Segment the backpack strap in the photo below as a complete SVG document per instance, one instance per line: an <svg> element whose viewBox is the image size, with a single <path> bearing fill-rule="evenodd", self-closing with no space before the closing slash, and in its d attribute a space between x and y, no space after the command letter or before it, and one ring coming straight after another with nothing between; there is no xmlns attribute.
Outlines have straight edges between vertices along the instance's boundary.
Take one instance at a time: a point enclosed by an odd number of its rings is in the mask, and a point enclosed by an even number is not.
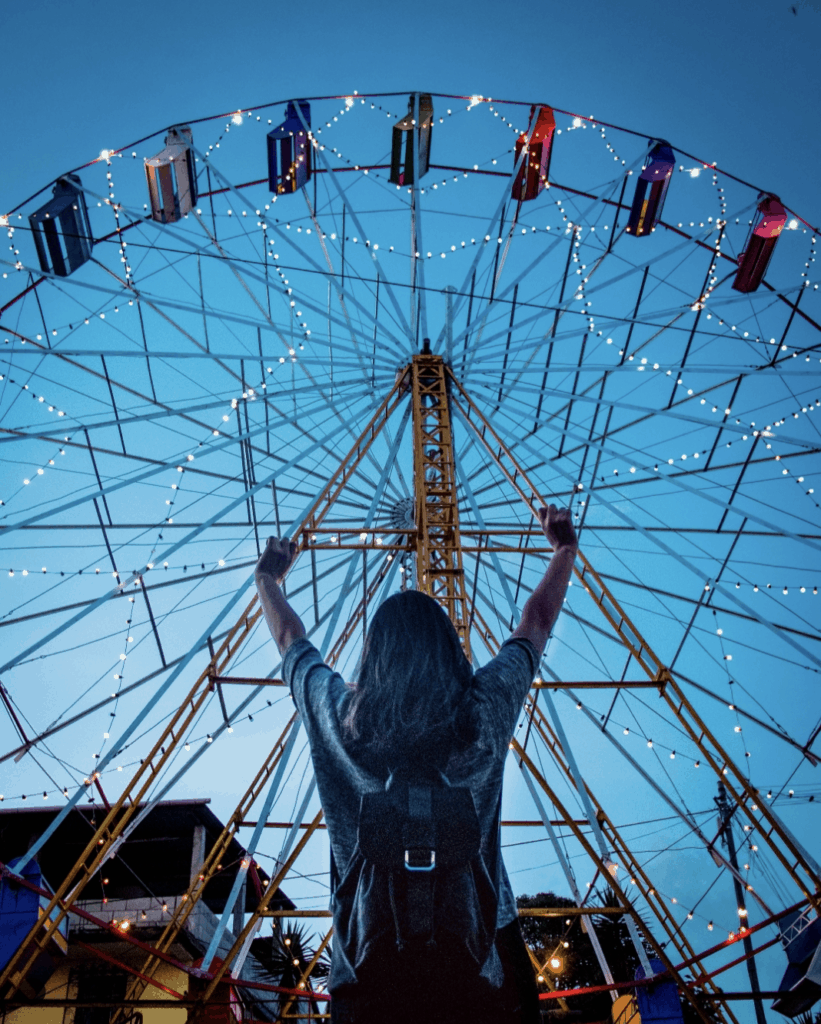
<svg viewBox="0 0 821 1024"><path fill-rule="evenodd" d="M330 894L332 899L340 882L340 878L337 866L335 860L332 845L330 848Z"/></svg>
<svg viewBox="0 0 821 1024"><path fill-rule="evenodd" d="M408 813L403 830L404 866L407 900L407 912L408 938L426 938L429 942L433 942L434 924L434 896L436 868L436 837L433 813L433 792L430 786L407 785Z"/></svg>

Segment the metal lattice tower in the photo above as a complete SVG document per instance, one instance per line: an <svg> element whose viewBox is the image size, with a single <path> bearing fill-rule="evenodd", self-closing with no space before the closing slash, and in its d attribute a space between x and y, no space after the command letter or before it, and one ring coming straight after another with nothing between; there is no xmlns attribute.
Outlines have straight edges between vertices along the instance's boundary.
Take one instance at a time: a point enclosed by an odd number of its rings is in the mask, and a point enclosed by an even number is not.
<svg viewBox="0 0 821 1024"><path fill-rule="evenodd" d="M453 437L446 366L442 356L422 354L414 357L410 371L412 397L415 504L417 526L415 544L418 589L440 602L453 623L469 658L470 655L469 626L470 621L462 557Z"/></svg>

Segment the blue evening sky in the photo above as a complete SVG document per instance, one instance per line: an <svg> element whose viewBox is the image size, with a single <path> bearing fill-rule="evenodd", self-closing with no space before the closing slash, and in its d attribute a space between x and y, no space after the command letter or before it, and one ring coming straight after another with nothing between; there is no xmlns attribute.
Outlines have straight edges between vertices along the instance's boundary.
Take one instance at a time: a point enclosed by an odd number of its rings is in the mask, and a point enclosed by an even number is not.
<svg viewBox="0 0 821 1024"><path fill-rule="evenodd" d="M322 1L295 7L262 2L224 4L150 0L139 5L81 0L66 5L33 0L5 7L2 19L6 89L0 189L6 206L20 201L44 181L97 155L101 149L123 146L166 125L292 96L421 90L539 101L668 139L672 144L781 196L782 200L816 227L821 219L818 170L821 143L814 125L820 88L821 3L816 0L692 0L685 4L646 1L506 4L443 1L427 6L365 2L341 4Z"/></svg>
<svg viewBox="0 0 821 1024"><path fill-rule="evenodd" d="M791 212L817 228L821 223L821 143L816 123L820 86L821 0L717 0L550 3L510 5L443 1L427 6L384 3L277 5L260 1L225 4L148 0L138 5L77 0L67 5L30 0L3 9L2 32L7 95L0 155L0 213L11 209L70 169L178 123L296 97L421 91L537 102L669 140L676 151L690 154L778 195ZM725 878L697 913L694 943L699 948L719 939L736 919L729 878ZM215 812L225 819L232 809L238 758L222 769L211 763L177 795L213 795ZM511 849L515 891L564 884L557 873L534 873L550 855ZM702 848L658 872L671 894L677 885L699 892L707 858ZM782 751L777 764L756 762L764 784L784 782L797 757ZM631 803L631 792L617 783L620 821L639 822L657 812ZM796 812L797 800L790 810L802 836L817 835L817 803ZM776 985L784 964L778 949L765 961L764 986ZM780 708L776 696L767 707L800 718L804 707ZM123 178L139 165L124 161L113 169ZM709 816L714 782L698 807ZM3 681L26 697L19 674ZM111 621L111 637L125 620L118 607ZM740 969L726 987L742 988L747 981ZM758 564L776 569L778 555L770 552ZM799 781L807 787L815 778L805 764ZM752 1020L751 1006L742 1003L739 1019ZM30 637L40 637L47 626L36 621ZM718 931L707 933L706 921L715 916ZM5 793L21 792L17 775ZM661 853L670 838L662 833L657 840ZM94 740L77 757L87 762ZM683 196L689 181L680 179L675 186ZM254 756L267 739L256 735ZM712 837L713 818L701 822ZM34 262L28 245L20 259ZM817 700L806 719L817 720ZM322 905L325 890L310 895ZM666 567L655 582L666 586ZM317 857L316 872L328 866Z"/></svg>

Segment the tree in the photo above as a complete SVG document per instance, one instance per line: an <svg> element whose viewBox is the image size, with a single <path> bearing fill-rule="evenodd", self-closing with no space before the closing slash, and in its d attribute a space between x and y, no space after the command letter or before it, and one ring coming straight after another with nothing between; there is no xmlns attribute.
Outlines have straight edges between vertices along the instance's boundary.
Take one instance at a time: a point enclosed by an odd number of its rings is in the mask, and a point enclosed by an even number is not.
<svg viewBox="0 0 821 1024"><path fill-rule="evenodd" d="M640 960L631 940L623 914L602 913L586 918L579 915L548 917L522 917L520 922L525 940L541 966L543 977L552 976L547 963L552 954L560 956L563 961L562 971L555 979L557 988L569 989L604 985L605 981L586 928L585 920L591 921L614 980L620 982L633 980ZM557 1000L549 1001L543 1015L553 1020L567 1019L583 1024L610 1020L612 1001L608 992L570 997L567 1011L563 1011ZM518 908L576 908L575 900L550 892L517 897ZM588 902L590 906L611 909L620 906L610 889L602 893L596 890ZM703 1024L701 1018L687 999L682 998L684 1024ZM694 993L710 1019L715 1019L700 989ZM649 957L653 955L651 949L644 947ZM539 988L543 991L548 987L542 983Z"/></svg>
<svg viewBox="0 0 821 1024"><path fill-rule="evenodd" d="M279 926L275 923L271 935L255 939L251 946L251 958L247 961L254 980L293 989L297 988L303 972L316 954L316 935L310 935L304 925L283 920ZM255 1008L263 1019L275 1021L290 1000L288 996L262 992L254 998ZM308 980L308 987L318 980L327 978L330 968L330 959L323 953L314 965ZM305 1012L294 1004L291 1008L292 1013Z"/></svg>

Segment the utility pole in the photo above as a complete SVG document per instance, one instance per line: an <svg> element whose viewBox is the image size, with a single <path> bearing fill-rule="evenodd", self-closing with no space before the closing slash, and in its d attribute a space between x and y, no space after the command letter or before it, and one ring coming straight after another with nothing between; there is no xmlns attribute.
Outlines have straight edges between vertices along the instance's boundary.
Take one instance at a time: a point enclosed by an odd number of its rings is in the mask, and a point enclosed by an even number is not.
<svg viewBox="0 0 821 1024"><path fill-rule="evenodd" d="M747 912L744 897L744 890L738 878L738 865L734 837L732 831L731 819L736 809L728 800L724 784L719 780L718 787L719 795L715 800L721 820L721 832L723 843L727 848L729 861L736 873L733 880L740 922L747 928ZM757 1024L766 1024L755 959L753 955L753 945L747 930L742 938L746 959L746 964L752 992L754 996L754 1004Z"/></svg>

